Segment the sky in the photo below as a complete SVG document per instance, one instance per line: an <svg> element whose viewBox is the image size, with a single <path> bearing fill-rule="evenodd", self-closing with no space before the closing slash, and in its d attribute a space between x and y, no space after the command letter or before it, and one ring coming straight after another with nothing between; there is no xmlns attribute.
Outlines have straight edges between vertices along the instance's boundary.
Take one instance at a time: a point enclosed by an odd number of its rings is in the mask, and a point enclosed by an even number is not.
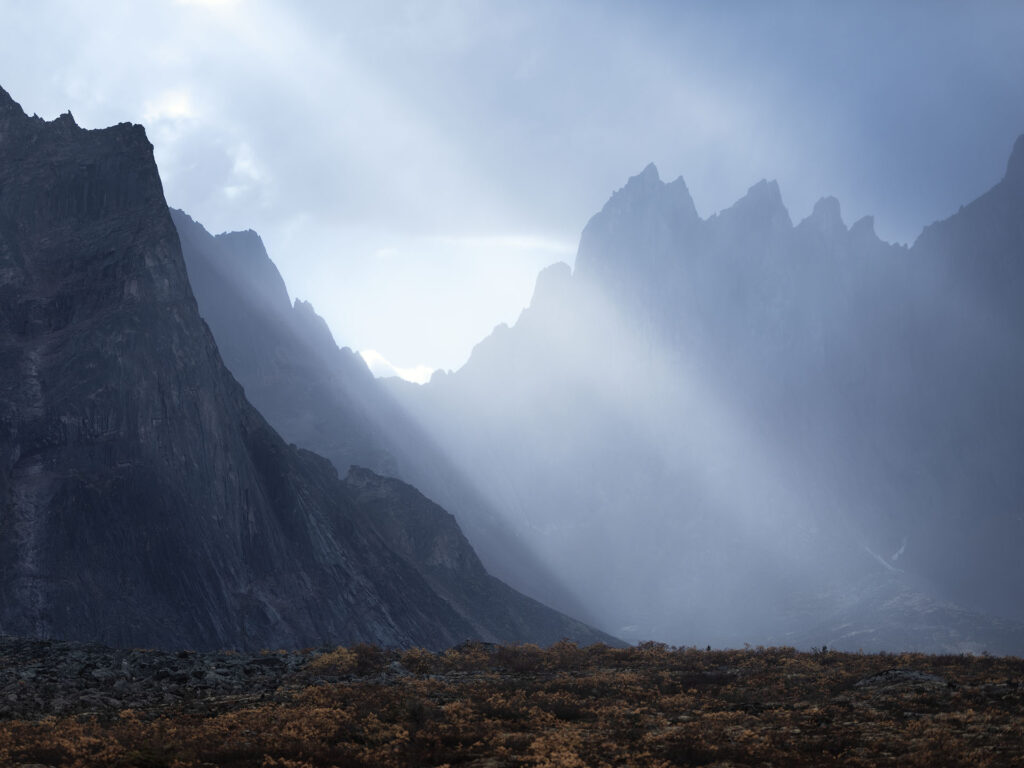
<svg viewBox="0 0 1024 768"><path fill-rule="evenodd" d="M434 368L457 369L497 323L513 323L530 298L538 270L555 261L573 262L580 231L614 191L653 160L665 181L683 175L703 217L729 206L760 178L777 179L794 222L808 215L818 197L836 195L847 223L874 214L877 234L890 241L912 242L924 225L949 215L999 181L1015 137L1024 130L1024 2L661 2L422 0L386 2L231 0L0 0L0 83L26 111L50 119L70 109L79 124L92 129L123 121L143 123L154 147L168 201L216 232L252 228L261 234L293 297L310 300L342 344L363 351L376 369L422 379Z"/></svg>

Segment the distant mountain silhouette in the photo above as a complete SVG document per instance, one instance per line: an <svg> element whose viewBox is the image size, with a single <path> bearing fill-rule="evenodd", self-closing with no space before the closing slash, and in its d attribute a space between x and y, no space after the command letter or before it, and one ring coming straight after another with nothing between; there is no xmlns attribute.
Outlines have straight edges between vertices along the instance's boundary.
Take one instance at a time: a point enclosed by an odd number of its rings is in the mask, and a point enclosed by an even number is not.
<svg viewBox="0 0 1024 768"><path fill-rule="evenodd" d="M78 128L69 113L51 122L28 116L0 89L0 632L101 642L121 646L266 648L362 642L441 648L466 639L548 642L567 636L587 641L606 637L519 594L487 574L451 517L407 485L356 469L343 481L328 460L285 443L246 399L242 388L224 366L210 331L199 314L148 141L142 127L128 124L91 132ZM282 298L272 265L253 264L250 287L267 303ZM300 306L295 317L310 322L309 336L325 332Z"/></svg>
<svg viewBox="0 0 1024 768"><path fill-rule="evenodd" d="M1005 178L988 193L925 231L911 248L882 242L869 216L847 227L834 197L820 200L808 218L793 225L776 182L759 181L734 206L701 220L682 178L665 185L652 164L616 192L582 232L575 270L559 264L541 273L533 300L513 328L501 326L477 346L464 368L419 387L388 379L394 394L464 471L477 478L495 506L522 523L519 533L607 629L635 638L653 637L675 643L827 642L830 646L1024 652L1024 561L1019 554L1024 528L1024 144L1015 145Z"/></svg>
<svg viewBox="0 0 1024 768"><path fill-rule="evenodd" d="M578 616L580 607L517 540L510 525L492 509L472 478L459 472L429 435L398 406L359 355L346 347L339 348L325 322L307 301L290 302L284 282L257 235L251 231L211 235L184 212L172 210L192 288L201 314L210 327L227 367L244 387L247 397L286 440L329 458L341 474L354 464L403 479L454 513L488 570L539 600L558 603L563 610Z"/></svg>

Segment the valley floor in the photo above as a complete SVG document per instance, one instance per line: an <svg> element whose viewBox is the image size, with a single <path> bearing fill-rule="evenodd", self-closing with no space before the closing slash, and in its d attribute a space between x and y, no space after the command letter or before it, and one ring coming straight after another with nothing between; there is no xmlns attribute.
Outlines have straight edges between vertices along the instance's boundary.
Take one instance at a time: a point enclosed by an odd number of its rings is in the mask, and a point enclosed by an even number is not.
<svg viewBox="0 0 1024 768"><path fill-rule="evenodd" d="M785 648L709 651L646 644L626 650L561 643L545 651L532 646L500 647L470 643L436 655L422 650L382 651L371 646L265 654L120 651L100 647L0 638L0 764L18 766L278 766L285 768L316 766L718 766L1024 766L1024 660L1016 658L799 652Z"/></svg>

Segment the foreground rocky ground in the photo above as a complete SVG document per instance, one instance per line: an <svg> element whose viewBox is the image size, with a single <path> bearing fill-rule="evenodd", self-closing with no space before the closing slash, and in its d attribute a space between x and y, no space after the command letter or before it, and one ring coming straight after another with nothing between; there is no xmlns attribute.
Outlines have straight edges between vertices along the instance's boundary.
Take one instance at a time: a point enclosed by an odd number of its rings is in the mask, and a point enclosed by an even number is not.
<svg viewBox="0 0 1024 768"><path fill-rule="evenodd" d="M0 638L0 766L282 766L525 766L700 765L993 766L1024 765L1024 660L994 657L801 653L788 649L705 651L648 644L628 649L560 644L548 649L467 644L438 655L419 650L385 652L369 646L284 653L242 654L128 650Z"/></svg>

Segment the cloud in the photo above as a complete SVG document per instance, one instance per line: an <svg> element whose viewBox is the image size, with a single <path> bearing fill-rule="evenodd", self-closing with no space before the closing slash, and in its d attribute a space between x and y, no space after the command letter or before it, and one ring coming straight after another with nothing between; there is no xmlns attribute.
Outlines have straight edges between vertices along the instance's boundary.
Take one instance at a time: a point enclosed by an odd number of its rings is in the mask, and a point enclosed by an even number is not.
<svg viewBox="0 0 1024 768"><path fill-rule="evenodd" d="M428 366L420 365L409 368L395 366L376 350L361 350L359 353L375 376L381 378L397 376L407 381L418 384L423 384L428 382L434 370Z"/></svg>
<svg viewBox="0 0 1024 768"><path fill-rule="evenodd" d="M144 102L142 118L145 125L151 125L165 121L179 121L197 117L190 91L183 88L164 91L154 98Z"/></svg>
<svg viewBox="0 0 1024 768"><path fill-rule="evenodd" d="M258 190L265 185L266 173L263 167L256 157L252 147L245 141L233 148L233 160L229 182L224 188L224 194L230 199L234 199L248 192Z"/></svg>

